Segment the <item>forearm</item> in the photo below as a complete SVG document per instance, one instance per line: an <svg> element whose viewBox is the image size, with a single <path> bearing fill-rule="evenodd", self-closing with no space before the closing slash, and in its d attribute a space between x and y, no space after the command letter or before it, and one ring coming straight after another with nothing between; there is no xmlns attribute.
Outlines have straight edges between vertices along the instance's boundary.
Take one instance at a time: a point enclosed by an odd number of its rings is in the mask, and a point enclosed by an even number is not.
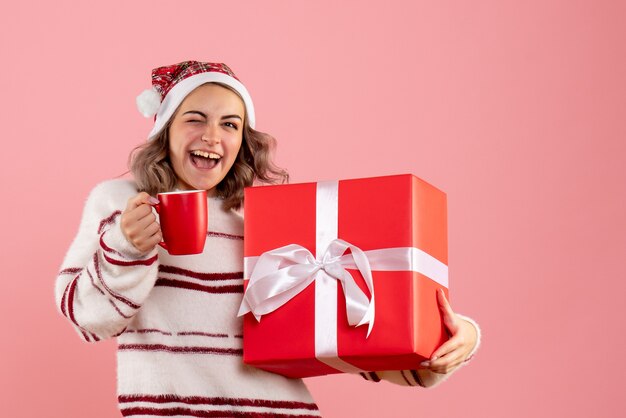
<svg viewBox="0 0 626 418"><path fill-rule="evenodd" d="M434 387L446 380L455 372L469 361L477 351L479 347L481 339L481 333L480 328L476 322L470 318L457 314L459 318L466 321L474 327L476 334L476 339L472 349L469 352L466 358L457 366L445 373L436 373L426 368L401 370L371 372L369 373L361 373L362 377L369 381L376 382L385 380L398 385L407 386Z"/></svg>
<svg viewBox="0 0 626 418"><path fill-rule="evenodd" d="M120 242L116 232L118 225L114 224L112 228L103 231L97 248L84 266L64 265L57 279L57 302L60 310L72 323L86 341L96 341L118 335L129 323L148 295L156 280L158 265L156 250L145 256L132 255Z"/></svg>
<svg viewBox="0 0 626 418"><path fill-rule="evenodd" d="M476 333L476 339L475 343L473 347L469 353L463 364L466 364L475 354L479 348L481 341L482 336L480 327L477 322L470 318L466 316L457 313L456 315L461 319L467 322L472 325Z"/></svg>
<svg viewBox="0 0 626 418"><path fill-rule="evenodd" d="M137 251L123 236L119 224L121 212L110 207L101 208L102 203L98 201L102 194L97 187L88 200L85 209L79 231L66 256L57 278L55 291L57 305L61 313L68 318L83 339L91 342L115 336L124 330L148 296L156 281L158 270L158 259L156 249L145 255Z"/></svg>
<svg viewBox="0 0 626 418"><path fill-rule="evenodd" d="M410 369L405 370L399 370L374 372L380 380L384 380L402 386L417 386L427 388L434 387L448 378L453 372L445 374L434 373L426 369ZM366 380L370 380L367 377Z"/></svg>

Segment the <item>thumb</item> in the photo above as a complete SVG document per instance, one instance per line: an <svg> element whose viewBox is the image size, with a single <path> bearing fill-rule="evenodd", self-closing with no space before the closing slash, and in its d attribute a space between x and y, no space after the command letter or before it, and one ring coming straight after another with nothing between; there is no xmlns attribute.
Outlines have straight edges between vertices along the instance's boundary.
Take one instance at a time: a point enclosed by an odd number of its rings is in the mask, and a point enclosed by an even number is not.
<svg viewBox="0 0 626 418"><path fill-rule="evenodd" d="M441 310L443 317L444 324L449 331L451 335L455 335L458 331L459 327L456 316L453 311L444 293L443 289L437 289L437 298L440 310Z"/></svg>

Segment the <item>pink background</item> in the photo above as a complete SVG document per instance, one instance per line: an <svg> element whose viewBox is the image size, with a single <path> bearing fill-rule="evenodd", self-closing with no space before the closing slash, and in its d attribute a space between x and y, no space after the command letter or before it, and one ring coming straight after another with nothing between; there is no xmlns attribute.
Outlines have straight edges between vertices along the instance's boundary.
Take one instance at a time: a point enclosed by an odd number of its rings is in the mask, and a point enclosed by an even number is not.
<svg viewBox="0 0 626 418"><path fill-rule="evenodd" d="M151 68L192 58L227 62L247 85L256 103L258 127L279 139L277 162L290 170L294 182L412 172L448 192L449 201L451 294L454 309L475 318L483 326L484 344L474 362L434 391L369 383L353 376L318 377L307 382L326 417L435 417L622 416L625 336L623 318L626 241L626 6L622 1L386 1L370 5L360 1L167 2L147 1L69 2L10 2L0 12L2 145L0 172L2 184L0 314L1 321L0 370L2 417L116 417L114 342L84 344L56 310L52 291L56 272L76 229L86 194L98 182L125 172L127 153L147 135L151 125L135 110L134 97L148 85Z"/></svg>

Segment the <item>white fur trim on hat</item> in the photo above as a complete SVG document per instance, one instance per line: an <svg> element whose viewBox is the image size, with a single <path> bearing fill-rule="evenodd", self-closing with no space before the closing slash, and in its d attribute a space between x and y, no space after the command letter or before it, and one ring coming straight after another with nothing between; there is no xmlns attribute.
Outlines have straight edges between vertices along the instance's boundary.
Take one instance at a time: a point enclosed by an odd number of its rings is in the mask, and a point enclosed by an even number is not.
<svg viewBox="0 0 626 418"><path fill-rule="evenodd" d="M203 84L211 82L216 82L228 85L234 89L242 98L246 109L246 116L250 127L254 128L255 124L255 116L253 103L250 95L244 85L236 79L226 74L214 71L197 74L189 77L177 83L167 94L163 100L156 114L156 120L153 128L148 137L149 140L153 139L164 127L182 102L194 89Z"/></svg>

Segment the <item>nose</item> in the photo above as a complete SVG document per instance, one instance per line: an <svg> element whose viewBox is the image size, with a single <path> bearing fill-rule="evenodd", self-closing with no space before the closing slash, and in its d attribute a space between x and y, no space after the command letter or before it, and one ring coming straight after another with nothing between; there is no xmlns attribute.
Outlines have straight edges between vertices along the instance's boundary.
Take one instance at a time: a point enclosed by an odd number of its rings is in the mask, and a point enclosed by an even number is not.
<svg viewBox="0 0 626 418"><path fill-rule="evenodd" d="M200 139L210 145L220 144L221 140L218 130L210 126L208 126Z"/></svg>

